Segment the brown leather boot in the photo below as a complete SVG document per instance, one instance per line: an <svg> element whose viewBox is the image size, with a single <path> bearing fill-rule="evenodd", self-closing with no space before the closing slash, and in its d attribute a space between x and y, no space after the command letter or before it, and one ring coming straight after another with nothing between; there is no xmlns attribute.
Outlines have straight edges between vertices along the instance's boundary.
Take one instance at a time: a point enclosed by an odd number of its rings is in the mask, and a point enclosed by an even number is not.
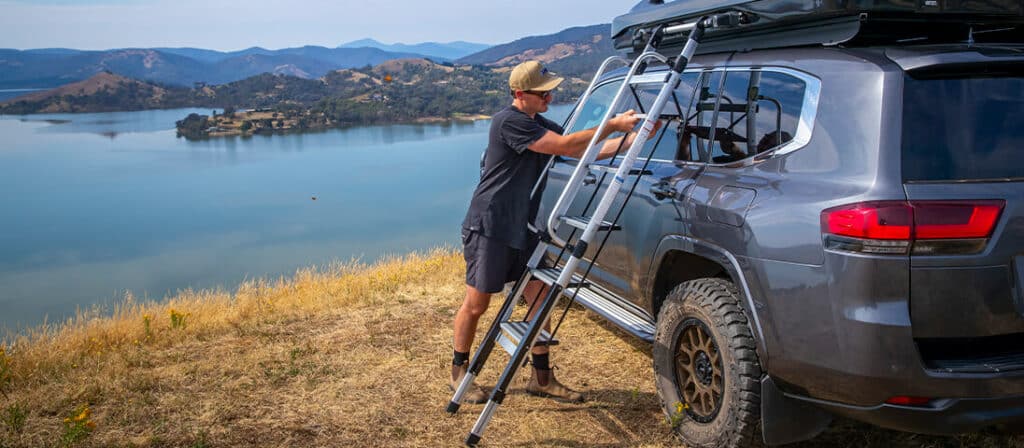
<svg viewBox="0 0 1024 448"><path fill-rule="evenodd" d="M559 402L576 403L582 403L585 399L584 395L565 386L556 379L552 370L540 370L535 368L526 390L529 394L542 397L551 398Z"/></svg>
<svg viewBox="0 0 1024 448"><path fill-rule="evenodd" d="M462 404L479 404L488 401L488 395L478 386L474 382L469 387L462 397ZM458 365L452 365L451 380L449 387L453 393L461 383L463 378L467 374L468 368L468 362Z"/></svg>

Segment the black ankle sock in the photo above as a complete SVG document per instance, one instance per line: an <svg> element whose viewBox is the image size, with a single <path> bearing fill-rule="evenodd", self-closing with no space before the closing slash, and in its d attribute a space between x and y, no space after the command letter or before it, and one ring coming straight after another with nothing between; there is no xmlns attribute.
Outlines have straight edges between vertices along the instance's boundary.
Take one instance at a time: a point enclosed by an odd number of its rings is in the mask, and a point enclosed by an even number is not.
<svg viewBox="0 0 1024 448"><path fill-rule="evenodd" d="M452 364L458 366L462 365L468 362L469 358L469 352L464 352L454 351L454 354Z"/></svg>
<svg viewBox="0 0 1024 448"><path fill-rule="evenodd" d="M538 370L550 370L549 361L549 354L545 353L546 354L532 354L532 363L534 368Z"/></svg>

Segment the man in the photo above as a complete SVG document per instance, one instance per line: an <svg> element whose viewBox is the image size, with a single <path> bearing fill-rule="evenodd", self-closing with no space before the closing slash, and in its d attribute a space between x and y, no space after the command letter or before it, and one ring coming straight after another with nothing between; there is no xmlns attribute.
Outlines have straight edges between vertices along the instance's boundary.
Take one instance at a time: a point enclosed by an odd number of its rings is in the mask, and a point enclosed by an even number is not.
<svg viewBox="0 0 1024 448"><path fill-rule="evenodd" d="M456 388L467 371L470 350L480 316L487 310L491 295L501 291L506 283L518 280L522 276L529 258L538 243L537 236L528 234L527 223L536 217L540 194L531 200L530 193L543 172L549 155L559 155L580 158L596 131L596 127L564 136L562 127L539 114L548 110L553 90L564 80L546 71L539 62L531 61L517 65L510 74L509 85L513 100L511 105L494 115L480 179L463 224L462 239L466 264L466 296L454 320L454 353L450 387ZM556 380L551 369L546 346L532 347L533 374L527 388L528 393L570 402L582 402L583 395L566 387ZM631 110L608 121L599 141L614 132L625 132L626 136L608 140L602 146L598 159L612 157L620 146L626 149L636 136L630 132L640 120ZM546 296L547 286L535 280L528 283L524 295L528 303ZM484 403L488 396L474 384L463 397L464 403Z"/></svg>

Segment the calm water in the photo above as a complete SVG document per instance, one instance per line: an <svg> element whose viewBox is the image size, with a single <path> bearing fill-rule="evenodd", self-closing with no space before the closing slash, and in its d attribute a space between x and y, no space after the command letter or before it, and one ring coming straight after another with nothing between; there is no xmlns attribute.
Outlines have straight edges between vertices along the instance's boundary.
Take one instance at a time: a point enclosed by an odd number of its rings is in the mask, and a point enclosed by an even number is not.
<svg viewBox="0 0 1024 448"><path fill-rule="evenodd" d="M173 123L194 110L176 110L96 114L59 114L0 118L0 334L73 315L76 307L109 306L129 292L156 300L183 288L233 288L246 279L293 274L299 268L358 258L369 263L384 255L458 244L458 230L478 175L479 156L486 143L487 121L459 124L374 126L299 135L260 136L191 142L176 138ZM560 105L547 114L559 122L569 109Z"/></svg>
<svg viewBox="0 0 1024 448"><path fill-rule="evenodd" d="M2 101L13 98L19 96L31 93L43 89L26 88L28 89L0 89L0 101Z"/></svg>

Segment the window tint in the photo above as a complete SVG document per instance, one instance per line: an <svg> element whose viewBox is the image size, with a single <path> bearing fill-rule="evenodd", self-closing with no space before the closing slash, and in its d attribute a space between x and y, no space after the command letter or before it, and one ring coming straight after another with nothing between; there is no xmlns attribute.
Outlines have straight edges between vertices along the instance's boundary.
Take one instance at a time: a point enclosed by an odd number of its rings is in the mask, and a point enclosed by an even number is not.
<svg viewBox="0 0 1024 448"><path fill-rule="evenodd" d="M1024 178L1024 166L1019 157L1024 147L1024 93L1024 78L1018 77L917 80L907 77L904 88L902 169L905 181L943 181Z"/></svg>
<svg viewBox="0 0 1024 448"><path fill-rule="evenodd" d="M686 132L690 134L691 144L704 159L718 164L735 162L778 147L791 140L796 132L806 87L802 80L787 74L768 71L743 71L713 72L702 80L699 100L695 119L687 123Z"/></svg>

